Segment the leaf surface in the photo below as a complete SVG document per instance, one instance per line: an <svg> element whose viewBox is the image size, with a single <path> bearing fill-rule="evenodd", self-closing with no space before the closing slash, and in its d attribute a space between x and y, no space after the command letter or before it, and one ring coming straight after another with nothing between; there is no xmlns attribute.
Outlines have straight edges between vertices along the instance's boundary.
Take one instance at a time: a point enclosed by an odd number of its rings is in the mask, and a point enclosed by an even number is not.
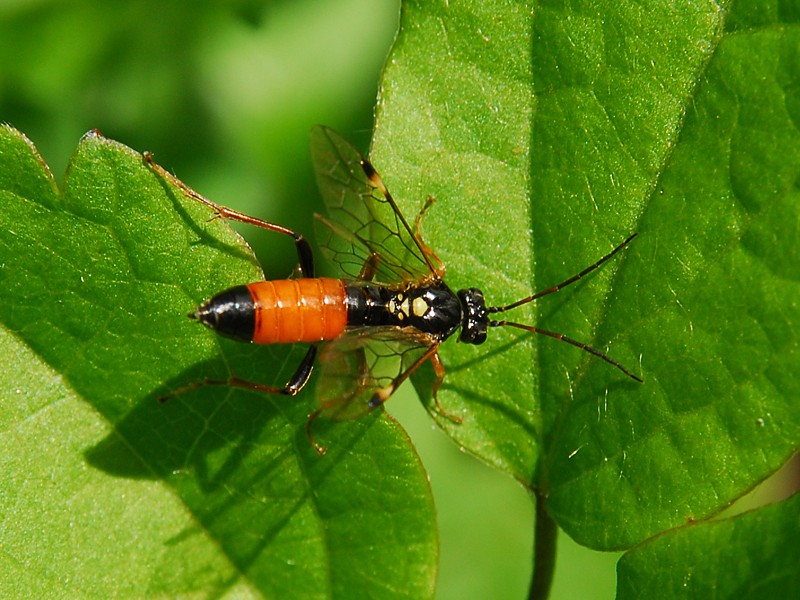
<svg viewBox="0 0 800 600"><path fill-rule="evenodd" d="M744 598L794 597L800 593L800 578L797 574L797 567L800 562L797 540L800 533L800 496L796 495L784 502L729 519L691 526L673 534L653 540L625 555L618 564L617 599L650 597L669 598L703 597Z"/></svg>
<svg viewBox="0 0 800 600"><path fill-rule="evenodd" d="M330 454L320 459L305 437L306 416L313 408L313 396L271 397L222 387L197 389L159 404L159 397L205 376L223 378L232 374L272 384L286 380L302 354L303 348L258 348L221 339L184 317L198 302L231 285L262 278L259 269L242 239L151 171L136 152L91 132L78 144L61 193L30 142L7 126L0 132L0 243L5 359L15 365L3 370L3 455L10 474L2 498L4 562L19 575L15 589L45 589L56 581L66 593L115 593L127 586L132 595L244 592L272 597L346 597L352 588L383 597L424 597L432 594L437 548L430 490L418 460L402 430L379 414L354 423L319 426ZM105 560L86 560L113 547Z"/></svg>
<svg viewBox="0 0 800 600"><path fill-rule="evenodd" d="M450 287L481 287L490 303L505 304L555 284L591 264L633 232L640 234L626 251L582 281L512 316L592 345L643 377L641 386L590 355L556 340L497 329L481 348L452 343L441 352L448 373L439 397L446 410L464 416L462 426L438 420L459 445L546 495L550 514L576 540L597 549L625 549L663 530L714 514L773 472L800 446L800 379L798 375L798 294L800 137L797 98L799 36L795 9L760 2L626 5L607 1L575 5L497 1L442 4L405 2L401 31L384 73L372 159L405 212L413 216L429 194L437 199L422 223L426 241L446 263ZM430 383L416 380L425 397Z"/></svg>

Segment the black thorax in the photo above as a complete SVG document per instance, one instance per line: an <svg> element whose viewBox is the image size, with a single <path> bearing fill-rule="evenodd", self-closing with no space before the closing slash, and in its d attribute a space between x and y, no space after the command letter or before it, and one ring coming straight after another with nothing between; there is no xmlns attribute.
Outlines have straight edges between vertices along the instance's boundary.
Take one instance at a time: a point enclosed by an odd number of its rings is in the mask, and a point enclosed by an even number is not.
<svg viewBox="0 0 800 600"><path fill-rule="evenodd" d="M442 282L436 282L430 285L412 286L401 288L364 284L347 284L348 327L413 327L441 342L461 327L461 341L480 345L486 338L486 331L489 321L482 294L476 289L462 290L455 294Z"/></svg>

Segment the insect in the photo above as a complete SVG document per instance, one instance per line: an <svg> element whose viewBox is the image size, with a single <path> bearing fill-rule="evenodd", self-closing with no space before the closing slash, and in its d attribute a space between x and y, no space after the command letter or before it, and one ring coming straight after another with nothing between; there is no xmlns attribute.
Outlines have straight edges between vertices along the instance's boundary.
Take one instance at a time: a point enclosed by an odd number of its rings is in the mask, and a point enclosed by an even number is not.
<svg viewBox="0 0 800 600"><path fill-rule="evenodd" d="M492 317L561 290L600 267L634 239L634 233L603 258L560 283L505 306L487 306L483 293L477 287L454 291L444 282L445 266L421 238L421 222L433 199L428 199L412 225L406 220L373 165L342 137L326 127L316 127L311 133L311 146L317 180L329 213L327 217L317 215L323 249L349 279L316 277L313 251L304 236L287 228L223 207L201 196L153 162L149 152L143 157L156 172L179 187L186 195L210 207L216 217L243 222L291 237L296 247L300 278L256 282L227 289L205 301L187 316L225 336L256 344L309 343L309 348L289 381L282 388L231 377L225 380L205 380L181 388L171 395L206 385L226 385L272 394L296 395L307 383L317 359L322 367L319 389L320 408L310 414L306 426L308 440L321 455L326 451L312 436L312 423L321 413L339 419L353 418L381 406L412 373L429 360L436 376L432 396L439 411L457 422L461 419L444 412L436 397L446 373L438 352L439 345L458 331L461 343L483 344L491 327L511 327L549 336L572 345L607 362L635 381L643 381L616 361L592 347L556 332L506 320L496 320Z"/></svg>

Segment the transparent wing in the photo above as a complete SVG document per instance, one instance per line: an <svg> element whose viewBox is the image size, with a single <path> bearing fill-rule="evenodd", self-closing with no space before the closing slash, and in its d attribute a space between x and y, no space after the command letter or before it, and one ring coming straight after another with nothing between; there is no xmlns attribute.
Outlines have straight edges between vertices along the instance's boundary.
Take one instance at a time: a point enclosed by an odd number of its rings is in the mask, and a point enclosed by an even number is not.
<svg viewBox="0 0 800 600"><path fill-rule="evenodd" d="M353 146L333 130L318 125L311 132L311 151L318 185L327 208L327 217L317 215L318 223L317 231L318 239L327 256L348 276L354 279L365 278L384 284L427 280L435 276L441 267L438 259L416 235L398 209L392 197L371 165Z"/></svg>
<svg viewBox="0 0 800 600"><path fill-rule="evenodd" d="M354 330L323 346L319 358L321 373L318 384L317 393L323 416L338 420L347 420L356 418L374 409L370 404L377 390L390 389L389 395L394 392L394 387L399 380L434 343L426 334L412 334L407 330L382 329Z"/></svg>

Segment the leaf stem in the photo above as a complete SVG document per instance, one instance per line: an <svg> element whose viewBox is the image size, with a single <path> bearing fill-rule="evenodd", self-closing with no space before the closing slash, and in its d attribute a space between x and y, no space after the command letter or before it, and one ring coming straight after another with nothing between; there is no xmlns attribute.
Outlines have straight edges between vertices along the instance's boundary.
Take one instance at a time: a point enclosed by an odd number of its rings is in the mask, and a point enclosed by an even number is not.
<svg viewBox="0 0 800 600"><path fill-rule="evenodd" d="M536 503L534 531L535 536L534 543L533 568L532 580L529 595L529 600L546 600L549 595L555 569L555 562L558 528L547 512L545 506L545 496L537 489L534 493Z"/></svg>

